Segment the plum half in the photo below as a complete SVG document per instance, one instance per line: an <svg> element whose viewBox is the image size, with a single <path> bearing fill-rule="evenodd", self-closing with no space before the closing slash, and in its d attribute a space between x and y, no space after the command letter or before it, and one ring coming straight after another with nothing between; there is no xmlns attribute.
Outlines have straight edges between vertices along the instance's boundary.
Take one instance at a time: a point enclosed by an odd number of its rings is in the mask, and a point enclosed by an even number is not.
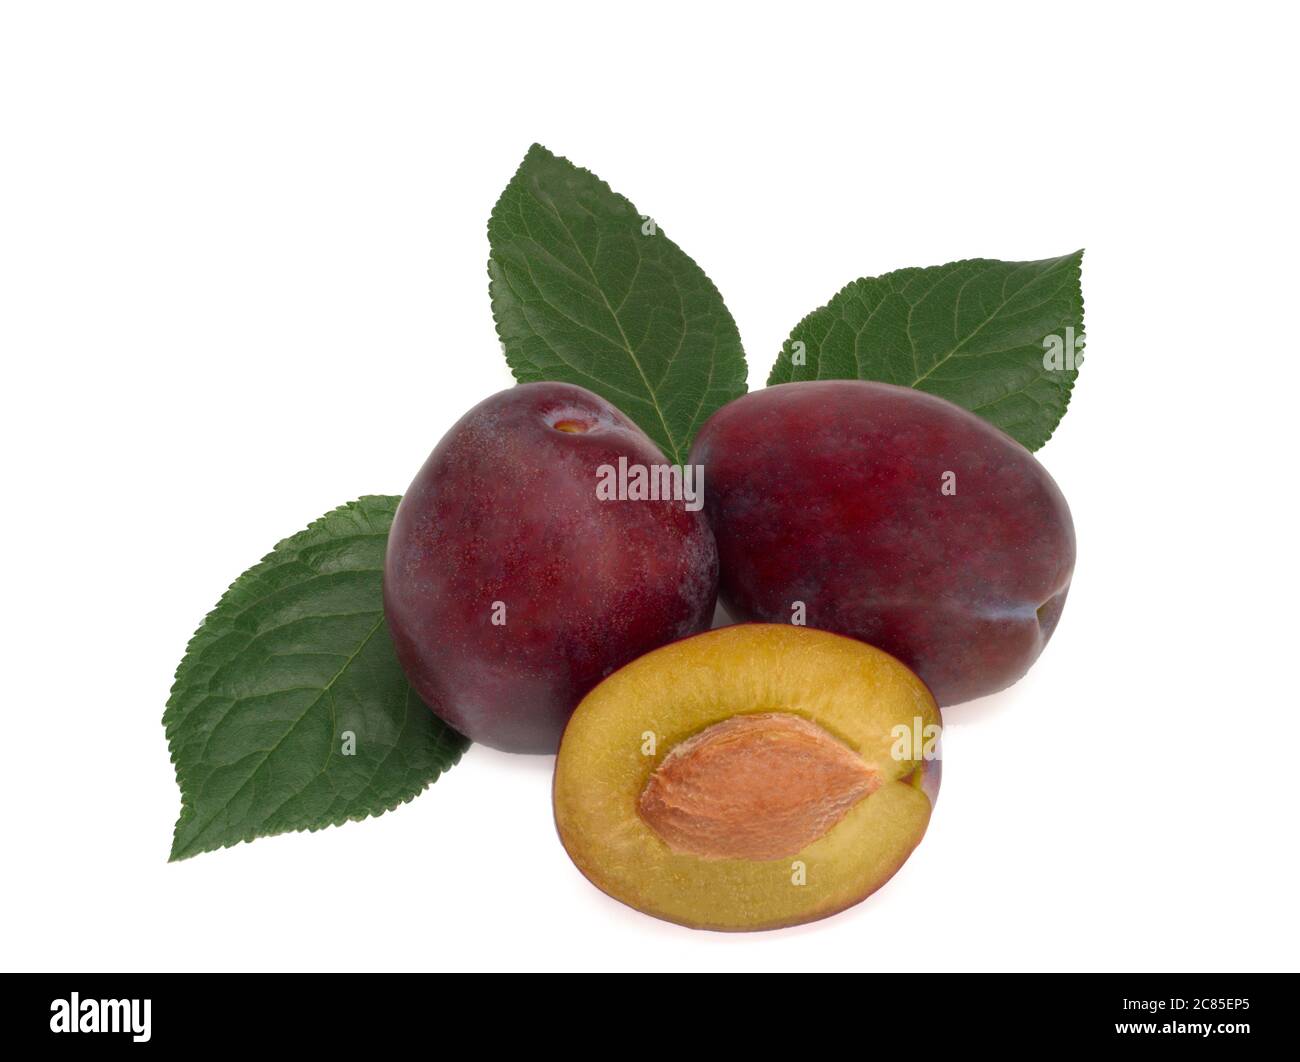
<svg viewBox="0 0 1300 1062"><path fill-rule="evenodd" d="M622 459L630 467L667 467L667 460L647 436L610 403L583 388L563 383L531 383L505 390L476 405L446 433L415 478L397 509L387 548L383 601L398 657L415 690L444 721L471 739L510 752L554 753L569 715L583 695L610 672L657 646L709 627L717 595L718 565L715 543L702 512L673 497L623 499L598 496L598 483Z"/></svg>
<svg viewBox="0 0 1300 1062"><path fill-rule="evenodd" d="M862 639L897 657L920 675L944 706L1002 690L1020 678L1040 654L1060 618L1075 563L1075 532L1066 500L1048 473L1024 447L997 428L957 405L917 390L868 381L838 380L783 384L748 394L726 405L710 418L695 441L690 460L705 465L705 507L719 547L722 603L738 619L807 624Z"/></svg>
<svg viewBox="0 0 1300 1062"><path fill-rule="evenodd" d="M925 833L940 780L939 708L924 684L898 660L861 642L826 632L786 625L746 624L709 631L656 650L617 671L585 697L568 724L556 763L553 790L556 824L562 843L581 872L605 893L643 912L690 927L718 930L767 930L824 918L859 902L886 882L906 860Z"/></svg>

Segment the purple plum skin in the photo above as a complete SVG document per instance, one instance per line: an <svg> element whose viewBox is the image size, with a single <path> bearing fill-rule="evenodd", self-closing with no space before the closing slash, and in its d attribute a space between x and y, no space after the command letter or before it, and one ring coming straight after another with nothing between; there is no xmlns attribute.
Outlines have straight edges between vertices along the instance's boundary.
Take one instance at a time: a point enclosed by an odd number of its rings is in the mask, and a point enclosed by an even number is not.
<svg viewBox="0 0 1300 1062"><path fill-rule="evenodd" d="M1066 500L1050 476L1024 447L994 426L953 403L916 390L868 381L837 380L782 384L744 395L713 414L695 441L690 460L705 465L705 507L719 547L722 603L738 619L791 623L796 602L804 602L807 625L853 636L889 652L917 672L944 706L1003 690L1021 677L1042 651L1061 614L1075 563L1075 533ZM946 472L955 473L955 494L941 492Z"/></svg>
<svg viewBox="0 0 1300 1062"><path fill-rule="evenodd" d="M399 660L414 689L439 717L471 740L510 752L554 753L571 710L603 677L651 649L710 627L717 593L719 559L705 515L673 500L600 500L595 493L599 466L617 466L619 456L647 466L668 463L653 441L603 398L578 386L550 382L519 385L482 401L451 428L424 464L398 507L390 535L384 577L384 606Z"/></svg>

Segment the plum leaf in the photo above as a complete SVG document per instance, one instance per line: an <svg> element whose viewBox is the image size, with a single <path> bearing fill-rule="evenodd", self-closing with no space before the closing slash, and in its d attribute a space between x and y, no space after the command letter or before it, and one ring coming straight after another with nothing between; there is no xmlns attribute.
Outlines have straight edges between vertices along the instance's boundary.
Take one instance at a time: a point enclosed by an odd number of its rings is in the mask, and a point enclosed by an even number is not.
<svg viewBox="0 0 1300 1062"><path fill-rule="evenodd" d="M178 670L163 720L183 801L170 855L173 861L271 834L321 828L382 813L410 800L457 762L469 742L437 719L410 688L399 667L385 624L382 602L382 569L387 536L399 498L368 496L338 508L274 547L270 554L234 582L192 638Z"/></svg>
<svg viewBox="0 0 1300 1062"><path fill-rule="evenodd" d="M534 144L495 205L488 225L490 294L497 331L510 368L518 382L553 380L578 384L604 397L634 420L676 464L685 462L694 435L710 413L746 391L746 365L738 330L717 289L702 270L649 218L595 175Z"/></svg>
<svg viewBox="0 0 1300 1062"><path fill-rule="evenodd" d="M1047 442L1066 411L1082 354L1084 332L1081 269L1083 250L1058 258L1027 263L974 259L929 268L908 268L854 281L797 324L782 348L767 384L819 379L866 379L913 387L943 397L985 418L1033 451Z"/></svg>

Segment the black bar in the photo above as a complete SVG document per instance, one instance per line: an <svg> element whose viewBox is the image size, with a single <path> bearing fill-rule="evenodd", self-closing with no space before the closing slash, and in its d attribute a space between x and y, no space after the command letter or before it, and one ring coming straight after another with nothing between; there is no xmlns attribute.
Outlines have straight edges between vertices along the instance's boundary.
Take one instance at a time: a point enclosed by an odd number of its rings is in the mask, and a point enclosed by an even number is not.
<svg viewBox="0 0 1300 1062"><path fill-rule="evenodd" d="M652 978L647 975L546 975L518 985L488 984L491 975L377 974L65 974L7 975L1 1010L8 1035L42 1046L73 1042L93 1049L111 1040L210 1050L272 1041L300 1048L367 1047L429 1035L424 1053L440 1050L448 1033L479 1031L486 1049L512 1038L531 1037L536 1051L554 1037L556 1049L578 1050L589 1037L608 1055L620 1041L644 1050L663 1031L661 1048L678 1052L682 1029L710 1026L734 1046L757 1033L761 1044L825 1045L827 1035L877 1051L882 1043L920 1049L933 1044L1054 1047L1210 1043L1235 1055L1267 1044L1293 1048L1300 1020L1295 1000L1300 978L1293 974L860 974L837 979L822 975L787 976L727 975L724 987L702 984L707 974ZM87 1031L117 1024L118 1031Z"/></svg>

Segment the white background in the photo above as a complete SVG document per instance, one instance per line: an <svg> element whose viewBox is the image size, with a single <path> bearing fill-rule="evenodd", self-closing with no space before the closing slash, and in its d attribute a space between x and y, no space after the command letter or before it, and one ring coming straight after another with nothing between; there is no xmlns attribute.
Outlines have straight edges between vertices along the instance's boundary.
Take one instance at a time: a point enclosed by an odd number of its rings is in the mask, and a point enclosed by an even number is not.
<svg viewBox="0 0 1300 1062"><path fill-rule="evenodd" d="M0 963L18 969L1296 969L1298 960L1295 435L1297 269L1294 36L1280 5L873 5L154 4L42 3L0 7L0 364L3 368L3 809ZM1040 456L1070 498L1080 545L1074 588L1054 640L1030 675L1006 693L947 712L944 789L927 838L894 881L855 910L783 933L731 936L687 931L643 916L602 896L571 867L551 827L550 761L478 749L414 803L378 819L166 863L178 797L159 716L190 633L231 580L284 536L359 493L400 493L443 431L469 406L511 382L495 340L486 291L487 215L532 140L593 169L662 225L713 277L738 321L757 387L793 323L855 277L972 256L1035 260L1085 247L1088 354L1068 416Z"/></svg>

